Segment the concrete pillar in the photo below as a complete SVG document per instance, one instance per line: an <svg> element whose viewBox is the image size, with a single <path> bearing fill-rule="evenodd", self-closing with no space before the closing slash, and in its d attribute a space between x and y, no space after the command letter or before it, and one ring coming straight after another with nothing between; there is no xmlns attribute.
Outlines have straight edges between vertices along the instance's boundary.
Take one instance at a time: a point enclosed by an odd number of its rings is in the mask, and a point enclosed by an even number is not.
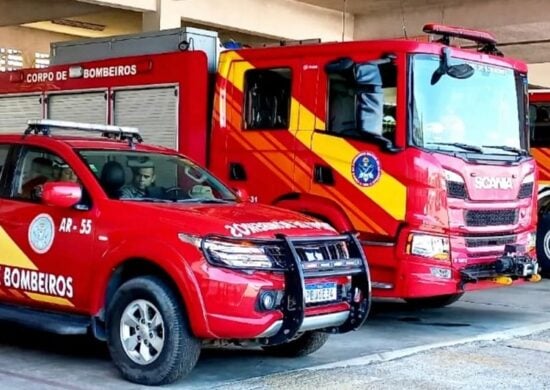
<svg viewBox="0 0 550 390"><path fill-rule="evenodd" d="M156 11L147 11L143 13L142 22L142 27L143 31L156 31L181 27L181 16L173 0L156 0Z"/></svg>

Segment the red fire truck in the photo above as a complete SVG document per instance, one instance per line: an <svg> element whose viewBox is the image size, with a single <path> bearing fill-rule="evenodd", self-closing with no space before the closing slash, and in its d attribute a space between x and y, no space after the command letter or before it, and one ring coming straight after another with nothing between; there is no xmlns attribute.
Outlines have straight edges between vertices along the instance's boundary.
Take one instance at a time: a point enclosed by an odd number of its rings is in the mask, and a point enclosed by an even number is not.
<svg viewBox="0 0 550 390"><path fill-rule="evenodd" d="M530 91L529 96L531 148L531 152L538 165L539 171L538 201L539 219L537 233L537 256L543 273L548 274L550 271L550 218L548 215L550 204L550 94L550 90L540 89Z"/></svg>
<svg viewBox="0 0 550 390"><path fill-rule="evenodd" d="M458 300L465 291L540 279L535 253L536 199L534 184L537 177L536 165L528 152L527 69L524 63L502 56L489 33L429 24L424 31L441 37L436 43L399 40L346 42L259 48L235 48L218 53L218 46L200 43L209 37L191 32L169 32L55 44L51 47L54 67L11 72L0 76L0 131L30 117L87 121L140 127L147 142L174 147L206 165L230 184L246 188L253 201L286 207L327 221L340 231L357 231L369 259L375 297L400 297L419 305L442 306ZM449 44L456 38L473 41L478 49L464 50Z"/></svg>

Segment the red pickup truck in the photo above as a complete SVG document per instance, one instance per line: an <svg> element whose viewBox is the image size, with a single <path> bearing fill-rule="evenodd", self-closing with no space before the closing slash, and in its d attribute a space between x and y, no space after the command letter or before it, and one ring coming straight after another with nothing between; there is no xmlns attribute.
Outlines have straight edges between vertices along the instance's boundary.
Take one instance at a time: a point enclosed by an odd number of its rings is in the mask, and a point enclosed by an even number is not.
<svg viewBox="0 0 550 390"><path fill-rule="evenodd" d="M91 333L108 344L113 360L125 378L136 383L152 385L170 383L188 374L196 363L203 344L252 341L276 355L297 356L312 353L324 344L329 334L354 330L363 324L370 308L370 281L366 259L354 234L339 234L328 224L291 211L241 201L239 196L194 162L171 149L143 145L138 129L47 120L30 122L24 134L0 135L0 313L0 319L61 334ZM58 129L71 131L66 135L57 135Z"/></svg>

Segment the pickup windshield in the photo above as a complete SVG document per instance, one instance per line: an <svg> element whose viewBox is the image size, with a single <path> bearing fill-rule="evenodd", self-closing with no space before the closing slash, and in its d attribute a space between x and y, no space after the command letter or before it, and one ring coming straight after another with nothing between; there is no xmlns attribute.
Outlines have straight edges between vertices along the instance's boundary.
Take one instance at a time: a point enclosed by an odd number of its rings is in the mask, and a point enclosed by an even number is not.
<svg viewBox="0 0 550 390"><path fill-rule="evenodd" d="M476 153L507 154L523 154L526 148L521 135L524 127L519 118L520 102L514 70L506 68L452 58L454 63L466 63L473 67L474 73L470 78L458 79L445 74L436 82L432 84L432 76L441 64L439 56L421 54L412 57L412 73L413 86L412 90L413 116L412 136L413 144L430 150Z"/></svg>
<svg viewBox="0 0 550 390"><path fill-rule="evenodd" d="M236 201L236 196L217 179L207 171L188 159L175 155L147 152L136 152L105 150L80 150L79 153L97 178L104 191L110 198L126 201L132 201L166 203L172 202L185 203L195 203L199 202L212 203L222 203Z"/></svg>

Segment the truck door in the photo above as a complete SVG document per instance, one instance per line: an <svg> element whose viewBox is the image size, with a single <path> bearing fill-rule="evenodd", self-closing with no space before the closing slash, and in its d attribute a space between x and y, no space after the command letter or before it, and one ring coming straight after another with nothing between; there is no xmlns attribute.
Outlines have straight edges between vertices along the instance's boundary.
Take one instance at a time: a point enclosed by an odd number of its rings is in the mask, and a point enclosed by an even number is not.
<svg viewBox="0 0 550 390"><path fill-rule="evenodd" d="M39 186L47 181L78 181L71 168L62 158L45 149L34 147L24 147L18 152L19 157L11 176L10 184L3 179L4 190L8 189L0 202L0 242L2 249L0 254L2 291L5 300L14 301L31 306L56 308L62 306L70 310L85 312L89 302L89 285L93 260L92 247L93 243L95 219L90 203L86 200L71 208L54 207L41 202L39 198Z"/></svg>
<svg viewBox="0 0 550 390"><path fill-rule="evenodd" d="M382 53L362 53L346 59L355 66L347 66L341 55L325 57L319 65L319 74L317 111L325 123L317 127L312 137L310 146L313 164L310 193L332 199L340 204L357 230L382 236L388 232L384 224L391 224L391 229L396 228L395 219L387 217L389 213L404 218L404 205L401 198L402 186L398 186L399 194L391 194L393 179L386 175L384 169L391 168L404 173L405 165L399 166L399 155L384 151L374 137L384 137L397 147L404 146L404 120L405 110L398 110L398 106L406 107L404 93L398 91L398 84L404 85L405 79L398 71L399 65L395 58L385 58ZM398 195L400 204L396 205L393 197ZM359 64L365 64L359 72ZM399 76L402 80L398 83Z"/></svg>
<svg viewBox="0 0 550 390"><path fill-rule="evenodd" d="M253 200L271 204L277 197L295 191L294 174L294 154L296 143L293 133L297 127L298 119L297 101L293 98L298 90L300 83L299 60L286 60L282 63L254 61L254 67L249 61L233 61L227 78L226 127L227 169L229 182L236 186L242 186L247 189ZM219 153L214 147L211 153ZM211 159L218 158L211 155Z"/></svg>

